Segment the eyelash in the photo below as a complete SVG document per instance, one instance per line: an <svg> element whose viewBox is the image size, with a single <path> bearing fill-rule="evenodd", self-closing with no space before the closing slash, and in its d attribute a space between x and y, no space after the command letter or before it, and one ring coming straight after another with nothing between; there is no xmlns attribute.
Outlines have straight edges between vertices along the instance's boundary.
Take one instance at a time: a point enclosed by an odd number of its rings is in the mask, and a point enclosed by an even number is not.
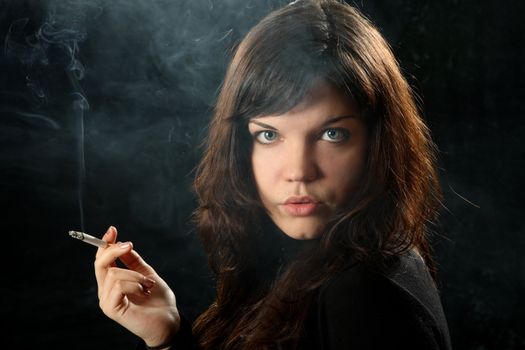
<svg viewBox="0 0 525 350"><path fill-rule="evenodd" d="M341 128L330 128L323 131L320 135L320 139L326 141L333 143L340 143L345 141L349 139L351 133L347 129ZM273 130L261 130L254 133L253 136L254 140L259 143L264 145L268 145L273 144L278 137L278 132ZM338 140L330 139L325 139L322 137L330 131L334 131L338 132L342 134ZM266 142L261 140L259 137L267 133L271 133L275 135L274 139Z"/></svg>

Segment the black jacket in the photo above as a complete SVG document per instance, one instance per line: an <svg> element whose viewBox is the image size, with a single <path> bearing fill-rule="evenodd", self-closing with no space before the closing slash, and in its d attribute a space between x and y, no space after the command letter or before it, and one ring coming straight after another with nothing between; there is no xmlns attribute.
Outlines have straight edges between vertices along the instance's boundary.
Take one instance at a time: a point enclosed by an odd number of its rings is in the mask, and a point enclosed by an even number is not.
<svg viewBox="0 0 525 350"><path fill-rule="evenodd" d="M399 350L451 350L451 344L446 320L437 289L421 257L413 251L394 259L382 270L369 268L362 264L357 264L342 271L320 288L316 301L312 306L305 324L305 332L299 343L299 350L341 350L345 349L374 350L378 349ZM173 349L198 349L191 333L191 328L187 320L183 320L183 324L173 343Z"/></svg>
<svg viewBox="0 0 525 350"><path fill-rule="evenodd" d="M343 271L320 289L316 303L312 309L306 324L306 337L302 339L300 349L401 349L408 350L412 349L445 350L451 349L448 327L438 292L422 258L414 252L410 252L405 255L391 261L385 269L380 271L357 264Z"/></svg>

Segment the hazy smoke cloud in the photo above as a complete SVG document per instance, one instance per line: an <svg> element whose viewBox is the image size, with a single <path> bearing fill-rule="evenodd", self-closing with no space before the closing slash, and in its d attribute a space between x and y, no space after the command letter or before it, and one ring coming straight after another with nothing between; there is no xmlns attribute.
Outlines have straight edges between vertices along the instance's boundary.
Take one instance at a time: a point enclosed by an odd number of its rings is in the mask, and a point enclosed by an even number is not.
<svg viewBox="0 0 525 350"><path fill-rule="evenodd" d="M4 39L4 58L19 63L21 74L19 79L26 87L24 102L7 107L24 128L31 124L29 132L47 143L52 132L54 153L42 154L42 145L26 145L15 152L27 154L40 154L41 162L29 161L24 166L30 171L44 173L49 182L34 185L47 193L58 171L55 166L67 167L71 182L75 182L81 227L104 215L123 211L150 227L176 227L182 224L193 204L189 195L193 168L200 154L199 146L205 134L205 126L211 115L216 96L232 51L249 28L273 9L281 5L283 1L197 0L187 1L55 0L27 3L32 16L24 16L11 21ZM120 196L116 205L114 195Z"/></svg>

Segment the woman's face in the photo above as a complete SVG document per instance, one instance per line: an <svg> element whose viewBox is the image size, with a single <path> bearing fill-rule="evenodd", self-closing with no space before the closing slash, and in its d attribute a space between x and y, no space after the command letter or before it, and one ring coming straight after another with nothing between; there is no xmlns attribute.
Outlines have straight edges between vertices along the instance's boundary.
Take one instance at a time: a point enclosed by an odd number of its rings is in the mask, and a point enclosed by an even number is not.
<svg viewBox="0 0 525 350"><path fill-rule="evenodd" d="M253 147L251 162L258 193L263 204L275 224L290 237L297 239L312 239L318 237L330 218L350 197L356 189L365 163L367 144L367 130L364 122L358 114L356 107L336 87L324 82L317 84L300 104L285 114L264 116L252 118L249 123L249 131L253 138Z"/></svg>

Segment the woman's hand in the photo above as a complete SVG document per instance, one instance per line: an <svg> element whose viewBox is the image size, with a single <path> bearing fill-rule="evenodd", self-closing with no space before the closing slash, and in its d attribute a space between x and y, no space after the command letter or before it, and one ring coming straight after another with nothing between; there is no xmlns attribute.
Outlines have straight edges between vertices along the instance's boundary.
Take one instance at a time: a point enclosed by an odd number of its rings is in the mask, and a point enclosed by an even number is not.
<svg viewBox="0 0 525 350"><path fill-rule="evenodd" d="M141 338L150 346L154 346L165 343L176 334L180 326L180 317L176 305L175 295L168 286L158 275L151 266L147 264L134 249L131 242L121 243L116 243L117 233L115 227L110 227L105 234L102 239L111 244L104 248L98 248L94 265L98 288L99 306L105 314ZM128 269L117 267L116 262L118 258Z"/></svg>

